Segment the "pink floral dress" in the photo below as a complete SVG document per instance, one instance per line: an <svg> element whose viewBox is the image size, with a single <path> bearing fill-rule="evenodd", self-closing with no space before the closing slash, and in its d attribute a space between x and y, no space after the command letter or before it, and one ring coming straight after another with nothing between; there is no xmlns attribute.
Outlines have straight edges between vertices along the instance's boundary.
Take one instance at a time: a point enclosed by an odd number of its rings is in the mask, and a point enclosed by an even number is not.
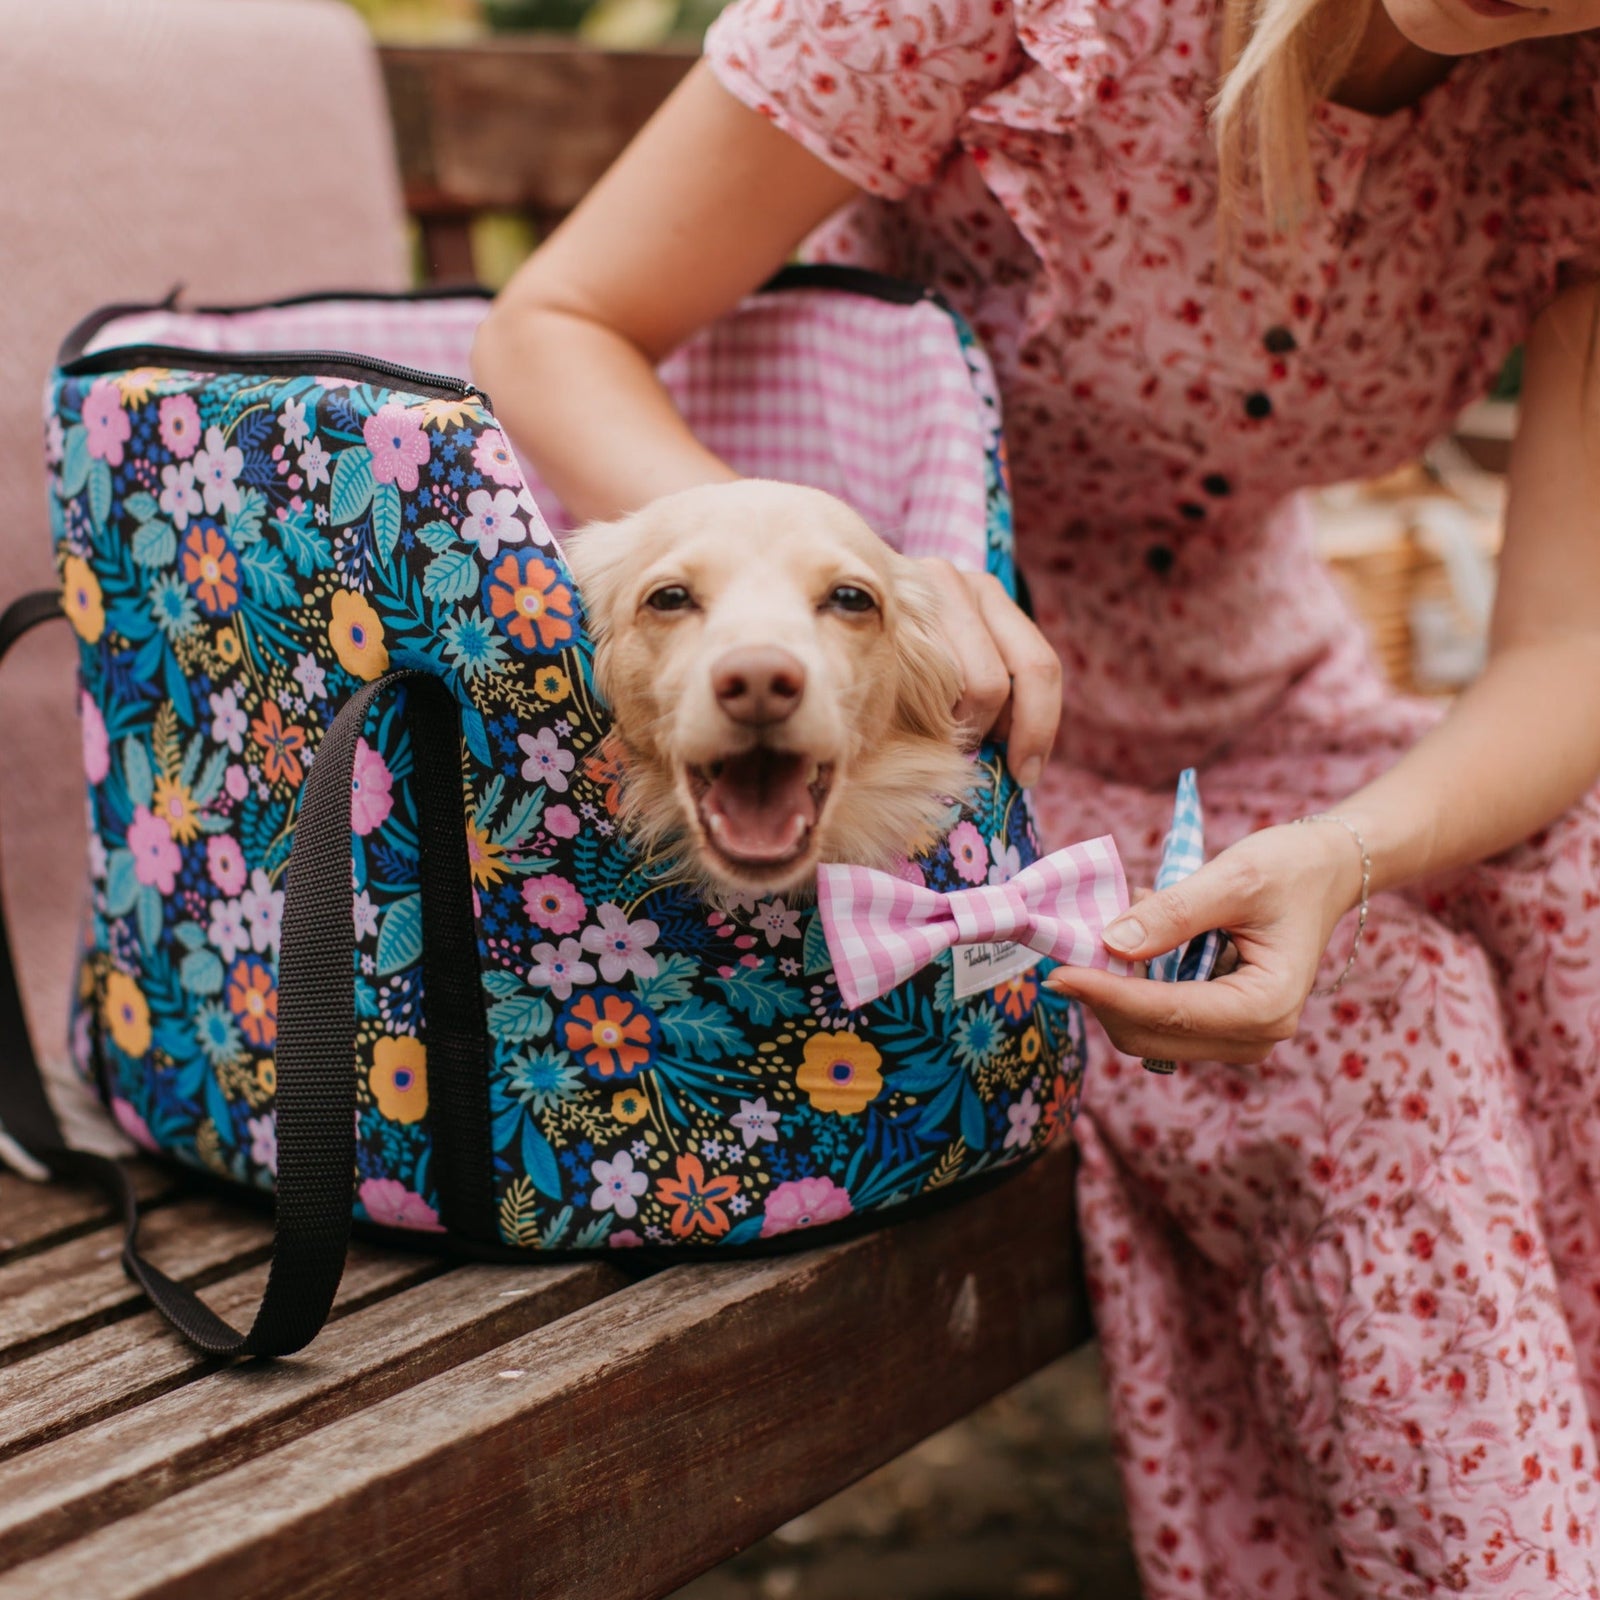
<svg viewBox="0 0 1600 1600"><path fill-rule="evenodd" d="M1389 694L1313 552L1297 489L1400 464L1479 394L1561 280L1600 272L1600 48L1565 38L1465 59L1413 109L1380 120L1324 105L1311 132L1321 206L1295 252L1275 249L1250 225L1226 274L1217 267L1216 166L1205 117L1218 69L1212 0L738 0L711 31L707 55L724 85L858 183L868 196L818 232L809 251L936 284L972 322L997 364L1012 458L1020 554L1043 626L1066 663L1062 744L1038 796L1049 840L1114 831L1136 879L1149 880L1178 768L1199 765L1211 846L1337 800L1394 761L1437 713ZM1300 1035L1256 1069L1192 1063L1161 1079L1101 1045L1080 1119L1081 1215L1139 1559L1150 1597L1600 1596L1600 801L1593 797L1519 849L1451 880L1378 897L1357 972L1337 997L1309 1004ZM1324 982L1344 963L1348 922L1329 947Z"/></svg>

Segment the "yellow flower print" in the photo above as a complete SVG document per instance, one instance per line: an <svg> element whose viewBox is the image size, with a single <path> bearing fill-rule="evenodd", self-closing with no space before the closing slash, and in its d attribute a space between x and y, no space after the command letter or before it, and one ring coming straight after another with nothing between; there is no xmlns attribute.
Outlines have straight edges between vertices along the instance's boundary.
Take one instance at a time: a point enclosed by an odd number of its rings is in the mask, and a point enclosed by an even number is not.
<svg viewBox="0 0 1600 1600"><path fill-rule="evenodd" d="M491 839L486 829L470 824L468 831L468 853L471 876L474 883L480 887L491 887L506 875L501 859L505 848Z"/></svg>
<svg viewBox="0 0 1600 1600"><path fill-rule="evenodd" d="M363 597L345 589L338 589L333 596L329 638L341 664L356 677L370 681L380 676L388 669L389 657L385 642L385 629L375 610Z"/></svg>
<svg viewBox="0 0 1600 1600"><path fill-rule="evenodd" d="M169 376L169 369L142 367L124 373L113 378L125 405L134 406L142 405L150 396L156 385Z"/></svg>
<svg viewBox="0 0 1600 1600"><path fill-rule="evenodd" d="M147 1002L133 978L114 970L108 976L102 1000L102 1017L117 1047L130 1056L141 1057L149 1050L152 1036Z"/></svg>
<svg viewBox="0 0 1600 1600"><path fill-rule="evenodd" d="M642 1120L648 1113L648 1105L644 1095L636 1089L625 1089L620 1091L612 1098L612 1116L625 1124L634 1124Z"/></svg>
<svg viewBox="0 0 1600 1600"><path fill-rule="evenodd" d="M217 655L224 664L231 665L240 660L242 652L240 641L237 634L231 627L220 631L216 638L216 647Z"/></svg>
<svg viewBox="0 0 1600 1600"><path fill-rule="evenodd" d="M375 1047L369 1085L380 1112L390 1120L408 1124L418 1122L428 1110L428 1095L425 1046L418 1038L404 1036L380 1038Z"/></svg>
<svg viewBox="0 0 1600 1600"><path fill-rule="evenodd" d="M818 1111L850 1115L858 1113L882 1091L881 1057L877 1049L847 1029L839 1032L817 1034L806 1041L803 1064L797 1070L796 1083Z"/></svg>
<svg viewBox="0 0 1600 1600"><path fill-rule="evenodd" d="M275 1060L271 1058L263 1058L257 1062L255 1070L256 1081L260 1089L269 1096L275 1094L276 1082Z"/></svg>
<svg viewBox="0 0 1600 1600"><path fill-rule="evenodd" d="M571 683L567 674L557 667L548 666L539 670L535 675L535 689L540 698L547 702L557 703L567 698L571 691Z"/></svg>
<svg viewBox="0 0 1600 1600"><path fill-rule="evenodd" d="M174 841L180 844L191 842L200 832L199 810L189 790L183 784L162 776L155 783L152 811L166 826Z"/></svg>
<svg viewBox="0 0 1600 1600"><path fill-rule="evenodd" d="M1023 1033L1021 1040L1021 1059L1025 1064L1032 1065L1041 1055L1042 1043L1039 1029L1035 1024Z"/></svg>
<svg viewBox="0 0 1600 1600"><path fill-rule="evenodd" d="M82 558L69 555L63 564L62 585L62 607L71 625L85 642L91 644L98 642L104 630L105 615L101 588L93 572Z"/></svg>
<svg viewBox="0 0 1600 1600"><path fill-rule="evenodd" d="M460 427L469 421L476 413L476 403L469 398L456 400L439 398L428 401L416 409L421 419L422 426L442 432L448 427Z"/></svg>

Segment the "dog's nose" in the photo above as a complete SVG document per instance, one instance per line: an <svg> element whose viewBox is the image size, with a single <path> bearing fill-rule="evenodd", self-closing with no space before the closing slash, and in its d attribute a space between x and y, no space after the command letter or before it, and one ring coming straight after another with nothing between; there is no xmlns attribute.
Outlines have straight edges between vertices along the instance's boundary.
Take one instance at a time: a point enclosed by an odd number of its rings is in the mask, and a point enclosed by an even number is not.
<svg viewBox="0 0 1600 1600"><path fill-rule="evenodd" d="M731 650L718 659L712 670L712 689L722 710L736 722L759 726L781 722L791 716L800 703L806 680L805 664L789 652L776 646L750 646Z"/></svg>

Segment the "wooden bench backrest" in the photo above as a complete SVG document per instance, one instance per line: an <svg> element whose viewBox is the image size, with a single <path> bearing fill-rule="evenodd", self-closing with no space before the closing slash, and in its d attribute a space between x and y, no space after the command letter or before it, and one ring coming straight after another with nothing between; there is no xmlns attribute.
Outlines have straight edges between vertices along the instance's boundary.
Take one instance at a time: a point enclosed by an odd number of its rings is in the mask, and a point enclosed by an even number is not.
<svg viewBox="0 0 1600 1600"><path fill-rule="evenodd" d="M556 36L505 37L479 44L382 47L382 55L407 206L420 225L427 281L446 284L474 281L470 223L477 213L508 210L527 216L541 233L571 210L692 65L697 54L690 48L631 53L602 50Z"/></svg>

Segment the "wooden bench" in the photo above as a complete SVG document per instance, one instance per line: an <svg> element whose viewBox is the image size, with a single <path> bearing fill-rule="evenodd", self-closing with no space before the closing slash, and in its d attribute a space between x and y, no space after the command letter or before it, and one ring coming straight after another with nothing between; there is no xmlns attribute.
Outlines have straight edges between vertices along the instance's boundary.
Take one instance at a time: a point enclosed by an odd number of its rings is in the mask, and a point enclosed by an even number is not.
<svg viewBox="0 0 1600 1600"><path fill-rule="evenodd" d="M356 1247L329 1327L301 1358L231 1371L199 1358L147 1309L118 1264L120 1233L100 1197L0 1174L0 1600L93 1600L97 1597L438 1597L638 1600L666 1594L1085 1340L1089 1332L1072 1219L1072 1151L1062 1145L1007 1183L940 1213L836 1247L756 1263L682 1266L641 1278L609 1262L511 1269ZM491 46L384 51L409 207L419 222L434 282L471 278L470 221L483 208L517 210L545 229L569 209L692 61L685 53L610 55L562 43L511 40ZM224 1316L246 1317L261 1293L270 1227L259 1213L189 1191L164 1170L144 1169L149 1254L172 1275L203 1287Z"/></svg>

